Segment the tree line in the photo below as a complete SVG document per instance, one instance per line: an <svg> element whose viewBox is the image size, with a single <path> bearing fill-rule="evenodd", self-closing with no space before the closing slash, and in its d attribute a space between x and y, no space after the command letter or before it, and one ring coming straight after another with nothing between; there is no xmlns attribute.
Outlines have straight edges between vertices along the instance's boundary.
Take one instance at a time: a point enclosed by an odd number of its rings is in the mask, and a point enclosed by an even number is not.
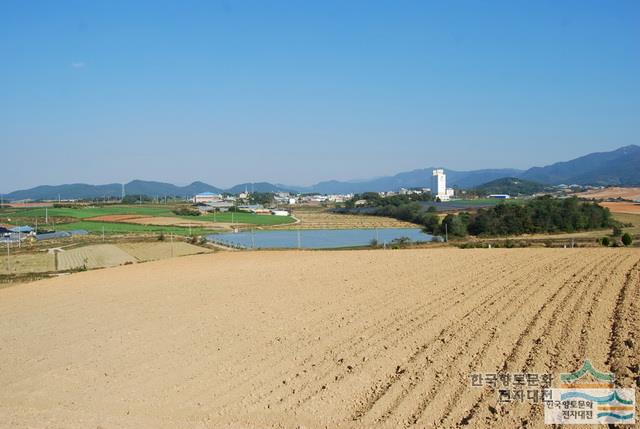
<svg viewBox="0 0 640 429"><path fill-rule="evenodd" d="M367 208L360 213L381 216L385 216L421 225L427 233L443 235L445 231L451 236L463 237L467 235L484 236L501 236L540 233L573 232L612 227L616 224L608 209L595 203L582 201L574 197L559 199L548 196L541 196L526 201L522 204L501 203L489 208L481 208L474 212L463 212L456 214L447 214L441 222L435 211L435 207L430 207L426 210L417 200L412 200L410 196L381 197L366 199L361 195L355 195L354 200L367 199Z"/></svg>

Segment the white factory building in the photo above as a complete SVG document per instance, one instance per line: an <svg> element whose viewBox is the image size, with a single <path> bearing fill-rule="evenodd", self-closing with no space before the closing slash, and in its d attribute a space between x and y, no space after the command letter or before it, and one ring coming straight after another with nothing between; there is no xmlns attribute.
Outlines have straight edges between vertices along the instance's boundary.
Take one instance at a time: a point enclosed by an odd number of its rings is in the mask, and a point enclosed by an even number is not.
<svg viewBox="0 0 640 429"><path fill-rule="evenodd" d="M434 196L441 201L449 201L454 195L454 189L446 187L446 176L443 169L434 169L432 172L432 178L431 191Z"/></svg>
<svg viewBox="0 0 640 429"><path fill-rule="evenodd" d="M204 192L194 196L192 199L193 203L208 203L222 201L222 195L213 193L211 192Z"/></svg>

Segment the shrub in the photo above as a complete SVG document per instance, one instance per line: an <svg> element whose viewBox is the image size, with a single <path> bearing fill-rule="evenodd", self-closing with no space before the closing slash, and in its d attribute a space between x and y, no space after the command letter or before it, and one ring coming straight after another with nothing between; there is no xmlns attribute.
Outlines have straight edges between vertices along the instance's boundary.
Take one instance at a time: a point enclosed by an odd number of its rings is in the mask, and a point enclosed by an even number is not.
<svg viewBox="0 0 640 429"><path fill-rule="evenodd" d="M622 243L626 246L627 246L631 245L633 240L630 234L628 233L624 233L622 236Z"/></svg>
<svg viewBox="0 0 640 429"><path fill-rule="evenodd" d="M396 238L392 240L391 240L390 244L392 249L398 249L402 247L404 247L411 243L411 239L408 237L403 236L403 237Z"/></svg>
<svg viewBox="0 0 640 429"><path fill-rule="evenodd" d="M618 225L614 225L612 229L612 236L617 237L621 236L622 234L622 230Z"/></svg>
<svg viewBox="0 0 640 429"><path fill-rule="evenodd" d="M201 211L193 209L184 207L183 207L175 209L171 211L178 216L199 216Z"/></svg>
<svg viewBox="0 0 640 429"><path fill-rule="evenodd" d="M610 241L608 237L603 237L601 240L601 244L606 247L608 247L610 245Z"/></svg>

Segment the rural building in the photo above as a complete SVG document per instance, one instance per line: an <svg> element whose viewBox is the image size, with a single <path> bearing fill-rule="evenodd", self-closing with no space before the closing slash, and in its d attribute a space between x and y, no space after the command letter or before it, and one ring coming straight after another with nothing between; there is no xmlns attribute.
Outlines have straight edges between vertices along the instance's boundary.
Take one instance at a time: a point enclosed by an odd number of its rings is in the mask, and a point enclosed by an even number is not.
<svg viewBox="0 0 640 429"><path fill-rule="evenodd" d="M53 239L64 238L71 237L71 233L64 231L57 231L59 232L54 232L38 234L35 236L38 241Z"/></svg>
<svg viewBox="0 0 640 429"><path fill-rule="evenodd" d="M204 192L199 194L198 194L193 197L192 201L197 204L200 203L208 203L216 201L221 201L222 199L222 195L213 193L211 192Z"/></svg>
<svg viewBox="0 0 640 429"><path fill-rule="evenodd" d="M61 231L45 233L35 235L35 238L39 241L52 239L65 238L77 235L87 235L89 231L83 230L74 230L70 231Z"/></svg>
<svg viewBox="0 0 640 429"><path fill-rule="evenodd" d="M443 169L434 169L432 172L432 180L431 191L434 197L438 198L441 201L449 201L454 195L454 189L446 187L446 175Z"/></svg>
<svg viewBox="0 0 640 429"><path fill-rule="evenodd" d="M204 204L198 205L198 209L202 212L221 211L227 211L231 208L234 207L234 203L229 201L212 201Z"/></svg>
<svg viewBox="0 0 640 429"><path fill-rule="evenodd" d="M0 242L5 243L17 243L26 240L29 236L30 238L30 234L19 233L15 232L11 232L7 233L4 233L0 238Z"/></svg>
<svg viewBox="0 0 640 429"><path fill-rule="evenodd" d="M18 226L16 227L10 228L10 230L9 231L14 233L29 234L33 232L35 230L29 226Z"/></svg>
<svg viewBox="0 0 640 429"><path fill-rule="evenodd" d="M281 210L275 209L276 210L271 210L271 214L277 216L288 216L290 215L289 211L285 210Z"/></svg>
<svg viewBox="0 0 640 429"><path fill-rule="evenodd" d="M510 195L506 194L491 194L487 196L490 198L503 199L507 199L511 198Z"/></svg>
<svg viewBox="0 0 640 429"><path fill-rule="evenodd" d="M269 214L270 210L265 208L260 204L254 204L252 205L246 205L238 206L238 209L243 211L250 212L257 214Z"/></svg>

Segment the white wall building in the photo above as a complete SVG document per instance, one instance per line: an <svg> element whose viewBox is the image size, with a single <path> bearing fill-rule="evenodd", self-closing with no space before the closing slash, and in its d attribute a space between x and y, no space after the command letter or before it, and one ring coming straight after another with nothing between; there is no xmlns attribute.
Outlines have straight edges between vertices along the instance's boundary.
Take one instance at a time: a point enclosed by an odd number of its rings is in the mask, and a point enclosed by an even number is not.
<svg viewBox="0 0 640 429"><path fill-rule="evenodd" d="M288 216L290 215L289 211L285 210L273 209L275 210L271 210L271 214L277 216Z"/></svg>
<svg viewBox="0 0 640 429"><path fill-rule="evenodd" d="M441 201L447 201L454 196L454 190L446 187L446 176L443 169L434 169L432 172L432 178L431 191L433 195Z"/></svg>
<svg viewBox="0 0 640 429"><path fill-rule="evenodd" d="M208 203L212 202L221 201L222 199L222 195L209 192L204 192L194 196L192 200L195 203Z"/></svg>

